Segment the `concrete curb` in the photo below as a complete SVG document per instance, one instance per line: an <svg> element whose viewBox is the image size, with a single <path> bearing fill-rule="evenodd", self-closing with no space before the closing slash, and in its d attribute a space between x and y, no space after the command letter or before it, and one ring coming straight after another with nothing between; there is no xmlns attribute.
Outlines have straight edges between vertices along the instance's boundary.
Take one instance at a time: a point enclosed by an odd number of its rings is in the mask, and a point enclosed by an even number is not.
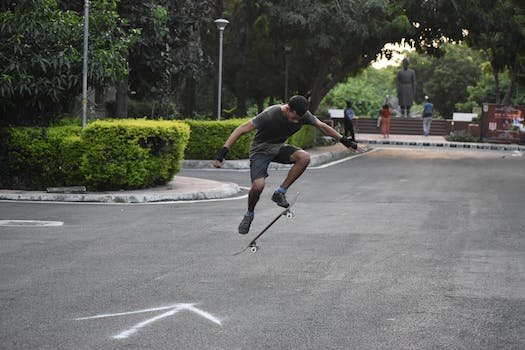
<svg viewBox="0 0 525 350"><path fill-rule="evenodd" d="M233 183L224 183L215 181L176 176L172 182L165 186L141 190L106 192L99 192L79 194L69 193L49 193L41 191L0 190L0 200L31 201L68 202L118 203L145 203L215 199L231 197L241 192L240 186Z"/></svg>
<svg viewBox="0 0 525 350"><path fill-rule="evenodd" d="M525 146L513 144L500 144L478 143L449 142L440 142L410 141L388 140L359 140L360 143L374 145L398 145L405 146L424 147L447 148L465 149L482 150L509 151L525 151Z"/></svg>

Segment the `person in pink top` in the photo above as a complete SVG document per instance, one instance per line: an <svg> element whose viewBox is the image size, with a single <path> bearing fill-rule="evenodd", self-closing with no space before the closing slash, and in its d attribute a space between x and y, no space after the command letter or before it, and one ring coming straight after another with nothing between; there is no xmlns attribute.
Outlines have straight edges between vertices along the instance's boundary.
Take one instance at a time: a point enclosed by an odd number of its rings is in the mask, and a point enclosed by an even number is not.
<svg viewBox="0 0 525 350"><path fill-rule="evenodd" d="M389 105L385 104L380 111L381 123L381 132L383 136L383 138L389 138L390 132L391 110Z"/></svg>

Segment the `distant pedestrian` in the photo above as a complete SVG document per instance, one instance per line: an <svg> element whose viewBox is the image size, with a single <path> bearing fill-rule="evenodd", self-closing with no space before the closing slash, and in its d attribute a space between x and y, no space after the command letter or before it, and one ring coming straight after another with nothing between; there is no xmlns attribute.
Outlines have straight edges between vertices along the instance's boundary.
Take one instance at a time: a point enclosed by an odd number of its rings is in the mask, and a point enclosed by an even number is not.
<svg viewBox="0 0 525 350"><path fill-rule="evenodd" d="M379 112L379 116L381 119L381 132L383 136L383 138L389 138L390 132L390 125L391 117L392 113L389 105L388 104L384 104Z"/></svg>
<svg viewBox="0 0 525 350"><path fill-rule="evenodd" d="M350 139L355 141L355 136L353 124L353 119L355 115L355 113L352 107L352 102L347 100L346 104L346 108L344 110L344 134L347 138L348 137L350 133Z"/></svg>
<svg viewBox="0 0 525 350"><path fill-rule="evenodd" d="M423 130L424 136L428 136L430 132L430 128L432 120L433 112L433 105L431 102L429 97L425 95L425 102L423 108Z"/></svg>

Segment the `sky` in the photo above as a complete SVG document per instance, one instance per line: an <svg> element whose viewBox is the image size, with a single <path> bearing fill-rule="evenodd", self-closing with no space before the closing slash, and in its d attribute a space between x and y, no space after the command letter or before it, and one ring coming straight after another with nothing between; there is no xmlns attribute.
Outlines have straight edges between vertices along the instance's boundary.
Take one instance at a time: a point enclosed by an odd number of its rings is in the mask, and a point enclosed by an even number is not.
<svg viewBox="0 0 525 350"><path fill-rule="evenodd" d="M405 56L405 52L414 50L409 45L405 44L389 44L391 43L385 45L383 49L389 49L393 51L392 59L388 60L384 57L377 56L379 57L372 63L373 67L377 69L381 69L391 65L398 66L400 65L402 60Z"/></svg>

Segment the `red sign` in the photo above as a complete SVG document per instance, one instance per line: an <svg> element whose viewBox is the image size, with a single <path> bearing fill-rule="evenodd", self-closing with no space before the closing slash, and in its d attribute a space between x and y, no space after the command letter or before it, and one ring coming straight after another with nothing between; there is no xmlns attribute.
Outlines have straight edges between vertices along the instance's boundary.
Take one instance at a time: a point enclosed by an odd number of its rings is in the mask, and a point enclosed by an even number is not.
<svg viewBox="0 0 525 350"><path fill-rule="evenodd" d="M525 142L525 106L507 106L492 104L483 104L482 121L482 136L484 140L491 142L516 143Z"/></svg>

